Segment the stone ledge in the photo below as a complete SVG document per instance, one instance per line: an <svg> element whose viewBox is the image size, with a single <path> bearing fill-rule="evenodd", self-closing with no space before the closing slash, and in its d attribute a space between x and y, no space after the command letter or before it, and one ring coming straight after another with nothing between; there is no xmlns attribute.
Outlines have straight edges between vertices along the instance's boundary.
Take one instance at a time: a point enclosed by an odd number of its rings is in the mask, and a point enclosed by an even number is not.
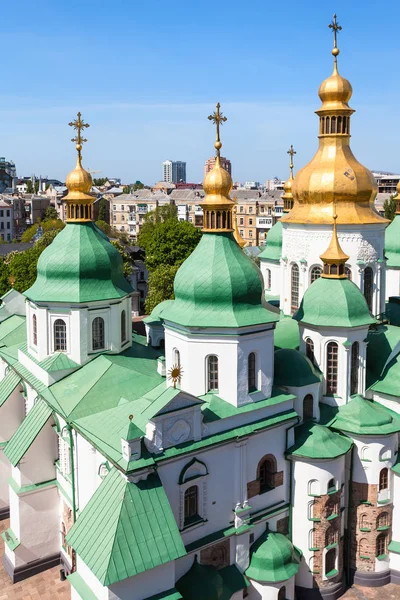
<svg viewBox="0 0 400 600"><path fill-rule="evenodd" d="M325 587L321 588L312 588L312 589L296 586L296 600L336 600L342 596L346 588L345 583L344 576L342 580L335 584L329 585Z"/></svg>
<svg viewBox="0 0 400 600"><path fill-rule="evenodd" d="M353 572L353 584L368 587L380 587L385 585L391 582L391 574L390 570L379 572L365 572L357 570Z"/></svg>
<svg viewBox="0 0 400 600"><path fill-rule="evenodd" d="M3 565L8 575L13 583L17 583L32 576L58 565L60 565L60 553L57 553L28 563L22 566L15 568L5 553L3 556Z"/></svg>
<svg viewBox="0 0 400 600"><path fill-rule="evenodd" d="M9 507L5 507L5 508L0 509L0 521L3 520L10 518L10 511Z"/></svg>

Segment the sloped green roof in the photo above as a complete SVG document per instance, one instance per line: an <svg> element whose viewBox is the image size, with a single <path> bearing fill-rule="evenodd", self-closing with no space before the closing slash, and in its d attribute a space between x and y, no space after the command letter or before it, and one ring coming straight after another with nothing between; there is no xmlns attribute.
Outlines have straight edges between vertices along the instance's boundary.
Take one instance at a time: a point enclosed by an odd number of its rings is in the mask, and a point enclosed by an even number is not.
<svg viewBox="0 0 400 600"><path fill-rule="evenodd" d="M352 445L352 441L348 437L332 431L327 427L311 421L308 421L296 427L295 428L295 444L287 450L287 454L289 455L314 459L333 459L348 452Z"/></svg>
<svg viewBox="0 0 400 600"><path fill-rule="evenodd" d="M176 588L182 595L183 600L230 600L233 594L243 589L248 586L248 582L245 576L239 571L235 565L232 565L219 570L212 566L199 564L196 554L194 561L191 567L176 583Z"/></svg>
<svg viewBox="0 0 400 600"><path fill-rule="evenodd" d="M182 598L181 594L175 589L177 588L172 588L168 590L152 596L147 598L146 600L181 600Z"/></svg>
<svg viewBox="0 0 400 600"><path fill-rule="evenodd" d="M289 539L281 533L277 533L266 530L256 541L251 548L251 553L250 564L246 572L246 576L259 582L278 582L288 580L298 572L300 565L301 553L297 548L293 546Z"/></svg>
<svg viewBox="0 0 400 600"><path fill-rule="evenodd" d="M196 248L181 266L176 274L174 284L175 299L162 312L162 318L184 326L203 327L241 327L275 322L278 318L267 309L263 294L263 282L261 273L252 260L244 254L230 233L204 233Z"/></svg>
<svg viewBox="0 0 400 600"><path fill-rule="evenodd" d="M396 215L394 219L386 229L385 232L385 255L387 259L387 267L400 268L400 215Z"/></svg>
<svg viewBox="0 0 400 600"><path fill-rule="evenodd" d="M340 407L335 417L330 424L330 427L346 432L363 435L386 435L398 432L400 431L400 416L394 412L380 404L372 400L368 400L360 395L356 395L351 398L350 402Z"/></svg>
<svg viewBox="0 0 400 600"><path fill-rule="evenodd" d="M260 260L264 261L271 261L278 262L282 255L282 232L283 228L280 220L278 220L269 231L267 235L266 244L265 248L259 255Z"/></svg>
<svg viewBox="0 0 400 600"><path fill-rule="evenodd" d="M16 344L24 342L26 339L26 317L18 315L12 315L0 323L0 346L12 346Z"/></svg>
<svg viewBox="0 0 400 600"><path fill-rule="evenodd" d="M391 325L398 327L400 326L400 296L391 296L388 301L385 305L385 314L386 318ZM392 277L388 272L386 277Z"/></svg>
<svg viewBox="0 0 400 600"><path fill-rule="evenodd" d="M392 325L380 325L375 328L370 329L367 336L367 366L366 370L367 382L367 388L379 378L388 359L398 345L400 349L400 329Z"/></svg>
<svg viewBox="0 0 400 600"><path fill-rule="evenodd" d="M279 321L276 325L274 332L274 344L275 348L279 349L284 348L294 349L298 349L300 344L300 335L298 322L291 317L285 317L282 315Z"/></svg>
<svg viewBox="0 0 400 600"><path fill-rule="evenodd" d="M359 288L351 281L347 279L331 279L320 277L309 286L302 299L300 307L293 317L294 319L316 326L349 327L368 326L377 322L371 315L365 299Z"/></svg>
<svg viewBox="0 0 400 600"><path fill-rule="evenodd" d="M26 453L52 414L52 410L43 399L39 399L29 412L6 446L4 453L14 467L19 463L22 458Z"/></svg>
<svg viewBox="0 0 400 600"><path fill-rule="evenodd" d="M20 383L21 379L14 371L10 370L0 382L0 408L9 397L19 383Z"/></svg>
<svg viewBox="0 0 400 600"><path fill-rule="evenodd" d="M165 491L157 474L151 474L144 480L134 483L129 481L114 467L103 481L81 513L67 536L67 541L105 587L185 555L186 551Z"/></svg>
<svg viewBox="0 0 400 600"><path fill-rule="evenodd" d="M74 302L86 302L121 298L132 292L132 288L123 275L123 265L120 253L98 229L91 221L87 223L68 223L49 246L43 251L38 260L36 281L24 294L33 301Z"/></svg>
<svg viewBox="0 0 400 600"><path fill-rule="evenodd" d="M163 300L165 301L159 303L153 310L150 315L144 318L143 322L147 324L151 324L162 323L161 317L164 310L174 302L173 300Z"/></svg>
<svg viewBox="0 0 400 600"><path fill-rule="evenodd" d="M274 384L278 386L291 386L300 387L320 382L321 375L306 356L297 350L289 349L278 349L274 355Z"/></svg>
<svg viewBox="0 0 400 600"><path fill-rule="evenodd" d="M64 353L60 352L61 353L56 353L40 362L40 366L47 372L53 372L57 371L64 370L74 369L79 367L79 365L71 359Z"/></svg>
<svg viewBox="0 0 400 600"><path fill-rule="evenodd" d="M82 600L97 600L97 596L94 593L89 586L77 571L76 571L66 576L72 587L77 593Z"/></svg>
<svg viewBox="0 0 400 600"><path fill-rule="evenodd" d="M400 354L397 354L386 366L382 374L377 380L370 388L371 390L398 397L400 388Z"/></svg>

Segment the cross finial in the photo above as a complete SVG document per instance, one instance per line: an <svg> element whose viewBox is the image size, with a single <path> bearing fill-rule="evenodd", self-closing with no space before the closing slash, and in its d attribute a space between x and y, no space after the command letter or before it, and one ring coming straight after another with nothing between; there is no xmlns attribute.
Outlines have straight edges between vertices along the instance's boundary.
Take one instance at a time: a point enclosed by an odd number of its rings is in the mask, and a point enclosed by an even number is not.
<svg viewBox="0 0 400 600"><path fill-rule="evenodd" d="M77 114L77 118L69 123L69 126L73 127L77 131L77 135L70 140L76 144L76 148L78 152L79 160L81 159L81 152L83 143L87 142L87 139L82 137L81 133L83 129L88 128L90 125L84 122L81 118L81 114L79 111Z"/></svg>
<svg viewBox="0 0 400 600"><path fill-rule="evenodd" d="M335 66L337 63L337 57L340 51L337 47L337 33L342 30L342 27L338 24L337 20L337 16L338 15L334 14L333 21L329 24L329 28L333 30L334 38L334 47L332 50L332 55L334 56L334 60Z"/></svg>
<svg viewBox="0 0 400 600"><path fill-rule="evenodd" d="M296 150L295 152L292 144L287 152L290 156L290 166L289 164L290 170L290 177L293 178L293 170L294 166L293 161L293 157L296 153Z"/></svg>
<svg viewBox="0 0 400 600"><path fill-rule="evenodd" d="M220 156L220 150L222 146L220 139L220 125L227 121L227 119L220 110L220 104L219 101L216 105L216 109L213 114L208 116L208 120L211 120L216 126L216 141L214 145L216 149L217 156Z"/></svg>

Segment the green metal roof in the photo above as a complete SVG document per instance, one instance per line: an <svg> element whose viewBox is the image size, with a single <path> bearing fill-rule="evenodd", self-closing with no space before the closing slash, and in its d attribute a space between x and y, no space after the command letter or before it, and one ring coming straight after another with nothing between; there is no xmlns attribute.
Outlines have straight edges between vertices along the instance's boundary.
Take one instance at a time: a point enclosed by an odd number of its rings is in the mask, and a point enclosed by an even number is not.
<svg viewBox="0 0 400 600"><path fill-rule="evenodd" d="M308 421L296 427L295 428L295 444L286 451L289 456L303 457L314 459L333 459L348 452L352 445L352 441L348 437L332 431L327 427L311 421Z"/></svg>
<svg viewBox="0 0 400 600"><path fill-rule="evenodd" d="M91 221L87 223L68 223L49 246L43 251L38 260L36 281L24 294L33 301L72 302L86 302L121 298L132 292L132 288L123 275L123 265L120 253L98 229Z"/></svg>
<svg viewBox="0 0 400 600"><path fill-rule="evenodd" d="M265 248L259 255L260 260L264 261L268 261L279 262L282 255L282 231L283 229L281 221L277 221L269 231L267 235Z"/></svg>
<svg viewBox="0 0 400 600"><path fill-rule="evenodd" d="M175 301L173 300L165 300L161 302L152 310L151 314L143 319L143 322L147 324L157 324L157 323L161 324L162 322L161 318L162 314L163 311Z"/></svg>
<svg viewBox="0 0 400 600"><path fill-rule="evenodd" d="M274 384L278 386L290 386L301 387L315 383L319 383L321 379L321 375L306 356L297 350L291 349L278 349L274 355Z"/></svg>
<svg viewBox="0 0 400 600"><path fill-rule="evenodd" d="M391 353L399 346L400 350L400 329L392 325L380 325L369 330L367 337L368 346L367 347L367 364L366 369L367 383L367 387L373 384L380 376Z"/></svg>
<svg viewBox="0 0 400 600"><path fill-rule="evenodd" d="M48 373L63 370L67 370L79 368L79 365L71 359L63 352L57 352L52 355L41 361L37 360L35 356L30 353L28 347L27 343L23 343L19 349L35 363L37 364Z"/></svg>
<svg viewBox="0 0 400 600"><path fill-rule="evenodd" d="M12 365L16 362L18 361L18 351L21 346L21 344L19 343L12 346L6 347L7 346L0 347L0 357L4 359L4 360L8 365Z"/></svg>
<svg viewBox="0 0 400 600"><path fill-rule="evenodd" d="M301 553L297 548L293 546L289 539L284 534L272 532L267 529L256 541L251 548L251 553L250 564L246 571L246 576L259 582L278 582L288 580L297 573L300 567Z"/></svg>
<svg viewBox="0 0 400 600"><path fill-rule="evenodd" d="M52 414L52 410L43 399L39 399L34 405L8 443L4 451L5 454L13 466L17 465L28 450Z"/></svg>
<svg viewBox="0 0 400 600"><path fill-rule="evenodd" d="M3 380L0 381L0 408L9 397L19 383L20 383L21 379L15 372L11 370L6 375Z"/></svg>
<svg viewBox="0 0 400 600"><path fill-rule="evenodd" d="M329 426L342 431L362 435L388 435L400 431L400 415L372 400L368 400L360 395L352 396L350 401L346 405L340 406L338 411Z"/></svg>
<svg viewBox="0 0 400 600"><path fill-rule="evenodd" d="M182 326L205 327L241 327L276 322L278 317L267 309L263 294L263 282L261 273L252 260L244 254L230 233L204 233L196 248L181 266L176 275L174 283L175 299L162 312L162 318Z"/></svg>
<svg viewBox="0 0 400 600"><path fill-rule="evenodd" d="M97 597L88 585L77 571L76 571L67 576L67 578L72 587L77 593L82 600L97 600Z"/></svg>
<svg viewBox="0 0 400 600"><path fill-rule="evenodd" d="M182 595L183 600L230 600L233 594L245 588L249 585L245 576L239 571L235 565L232 565L219 570L212 566L199 564L196 554L191 568L176 582L176 588Z"/></svg>
<svg viewBox="0 0 400 600"><path fill-rule="evenodd" d="M377 322L371 315L365 299L359 288L351 281L347 279L331 279L320 277L309 286L303 297L300 307L293 317L294 319L316 326L347 327L368 326Z"/></svg>
<svg viewBox="0 0 400 600"><path fill-rule="evenodd" d="M68 542L103 585L107 586L186 555L186 551L166 494L157 474L150 474L147 479L136 483L130 482L114 467L103 481L81 513L66 537Z"/></svg>
<svg viewBox="0 0 400 600"><path fill-rule="evenodd" d="M386 229L385 232L385 255L387 259L387 267L400 268L400 215L396 215L394 219Z"/></svg>
<svg viewBox="0 0 400 600"><path fill-rule="evenodd" d="M175 589L177 588L172 588L166 591L152 596L147 598L146 600L181 600L182 598L181 594Z"/></svg>
<svg viewBox="0 0 400 600"><path fill-rule="evenodd" d="M400 297L395 296L390 297L388 302L386 302L385 309L385 316L389 323L394 326L399 327L400 325Z"/></svg>
<svg viewBox="0 0 400 600"><path fill-rule="evenodd" d="M279 321L276 325L274 333L274 344L275 348L279 349L283 348L294 349L298 349L300 342L300 335L298 322L291 317L285 317L282 315Z"/></svg>
<svg viewBox="0 0 400 600"><path fill-rule="evenodd" d="M397 354L386 366L382 374L374 384L370 388L371 390L398 397L400 388L400 354Z"/></svg>
<svg viewBox="0 0 400 600"><path fill-rule="evenodd" d="M26 341L26 317L18 315L12 315L0 323L0 346L12 346L19 343Z"/></svg>

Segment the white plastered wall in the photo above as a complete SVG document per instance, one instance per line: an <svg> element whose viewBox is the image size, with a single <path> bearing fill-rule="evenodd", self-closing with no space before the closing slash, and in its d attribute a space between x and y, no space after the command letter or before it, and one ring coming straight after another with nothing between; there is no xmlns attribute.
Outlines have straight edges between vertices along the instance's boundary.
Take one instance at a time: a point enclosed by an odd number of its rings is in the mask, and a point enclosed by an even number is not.
<svg viewBox="0 0 400 600"><path fill-rule="evenodd" d="M269 261L260 257L260 269L263 276L264 284L264 290L267 295L280 296L281 288L281 267L279 261ZM271 284L268 288L268 269L270 272L270 278Z"/></svg>
<svg viewBox="0 0 400 600"><path fill-rule="evenodd" d="M386 301L392 296L400 296L400 269L396 269L388 267L386 269Z"/></svg>

